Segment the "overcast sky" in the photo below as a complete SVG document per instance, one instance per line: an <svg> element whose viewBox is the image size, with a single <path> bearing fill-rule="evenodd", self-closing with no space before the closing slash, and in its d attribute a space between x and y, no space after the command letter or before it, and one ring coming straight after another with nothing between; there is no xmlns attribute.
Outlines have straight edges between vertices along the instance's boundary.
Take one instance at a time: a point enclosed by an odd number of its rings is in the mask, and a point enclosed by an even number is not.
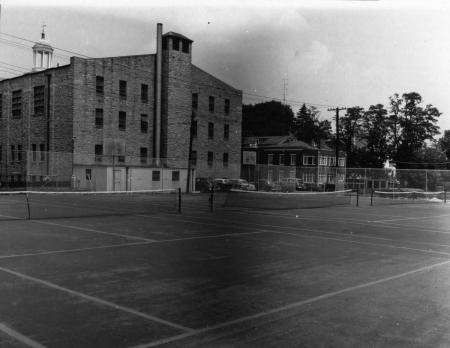
<svg viewBox="0 0 450 348"><path fill-rule="evenodd" d="M286 99L296 113L303 102L317 104L321 112L321 118L332 118L326 108L334 106L360 106L367 108L372 104L388 104L389 96L415 91L421 94L425 104L434 104L443 114L439 122L442 131L450 128L450 6L446 1L297 1L211 1L206 2L172 1L48 1L1 0L0 77L11 77L32 67L32 42L11 38L8 34L34 41L40 38L42 23L46 24L47 37L53 46L94 57L155 53L156 23L163 22L163 31L177 31L193 40L193 63L244 92L244 103L253 103L283 98L283 80L286 79ZM55 63L67 64L70 53L56 50Z"/></svg>

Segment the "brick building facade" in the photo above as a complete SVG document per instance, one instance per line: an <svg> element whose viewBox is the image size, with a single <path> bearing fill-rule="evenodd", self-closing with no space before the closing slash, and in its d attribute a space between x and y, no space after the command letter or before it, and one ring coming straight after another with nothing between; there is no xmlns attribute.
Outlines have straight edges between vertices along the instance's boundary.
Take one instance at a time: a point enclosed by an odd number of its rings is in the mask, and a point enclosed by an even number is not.
<svg viewBox="0 0 450 348"><path fill-rule="evenodd" d="M135 167L150 167L191 168L197 177L240 177L242 92L228 85L192 64L192 41L182 35L171 32L161 36L162 25L158 25L158 46L156 54L87 59L72 57L69 65L36 69L24 75L0 81L0 173L2 182L40 181L43 177L62 181L93 166Z"/></svg>

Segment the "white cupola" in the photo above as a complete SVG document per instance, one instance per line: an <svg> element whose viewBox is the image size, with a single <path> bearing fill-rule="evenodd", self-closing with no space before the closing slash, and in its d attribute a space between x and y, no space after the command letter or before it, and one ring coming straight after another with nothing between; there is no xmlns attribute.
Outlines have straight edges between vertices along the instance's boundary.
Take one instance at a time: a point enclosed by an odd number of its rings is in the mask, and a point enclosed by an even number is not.
<svg viewBox="0 0 450 348"><path fill-rule="evenodd" d="M41 39L32 47L33 51L33 71L39 71L47 69L52 67L52 61L53 49L49 42L45 37L45 23L42 27Z"/></svg>

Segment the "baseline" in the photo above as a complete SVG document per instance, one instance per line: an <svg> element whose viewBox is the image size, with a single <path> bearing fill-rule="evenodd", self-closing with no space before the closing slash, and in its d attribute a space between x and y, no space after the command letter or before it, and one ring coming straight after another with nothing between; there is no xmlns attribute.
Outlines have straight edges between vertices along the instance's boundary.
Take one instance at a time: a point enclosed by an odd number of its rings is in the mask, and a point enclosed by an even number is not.
<svg viewBox="0 0 450 348"><path fill-rule="evenodd" d="M11 328L2 323L0 323L0 331L4 332L6 334L16 340L21 342L30 347L35 348L46 348L45 346L35 341L30 338Z"/></svg>

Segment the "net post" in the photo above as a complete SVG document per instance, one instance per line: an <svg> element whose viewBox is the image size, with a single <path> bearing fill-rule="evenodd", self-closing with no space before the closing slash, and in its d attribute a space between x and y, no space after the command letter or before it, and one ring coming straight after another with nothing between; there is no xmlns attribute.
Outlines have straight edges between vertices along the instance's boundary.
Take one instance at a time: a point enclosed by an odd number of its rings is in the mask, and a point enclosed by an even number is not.
<svg viewBox="0 0 450 348"><path fill-rule="evenodd" d="M371 188L371 196L370 205L373 206L373 202L374 190L375 189Z"/></svg>
<svg viewBox="0 0 450 348"><path fill-rule="evenodd" d="M27 205L27 220L31 220L31 214L29 200L29 193L27 192L25 192L26 199Z"/></svg>
<svg viewBox="0 0 450 348"><path fill-rule="evenodd" d="M181 214L181 188L178 188L178 213Z"/></svg>
<svg viewBox="0 0 450 348"><path fill-rule="evenodd" d="M213 207L214 201L213 203L214 197L214 188L213 185L210 189L210 195L209 200L210 212L213 212Z"/></svg>

